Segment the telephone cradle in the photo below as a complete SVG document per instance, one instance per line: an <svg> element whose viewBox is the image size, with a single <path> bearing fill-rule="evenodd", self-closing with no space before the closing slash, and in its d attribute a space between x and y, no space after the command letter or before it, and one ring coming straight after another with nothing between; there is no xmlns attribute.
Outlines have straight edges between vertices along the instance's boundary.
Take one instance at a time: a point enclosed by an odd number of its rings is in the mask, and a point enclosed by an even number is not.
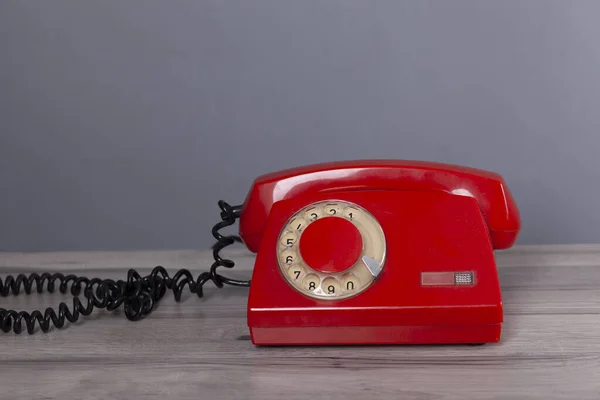
<svg viewBox="0 0 600 400"><path fill-rule="evenodd" d="M256 345L437 344L482 343L499 342L501 335L503 316L502 297L493 250L510 248L514 243L520 230L520 216L515 202L502 177L495 173L462 166L416 161L388 160L362 160L311 165L267 174L256 178L242 206L239 222L240 237L249 250L257 254L249 293L247 321L252 341Z"/></svg>

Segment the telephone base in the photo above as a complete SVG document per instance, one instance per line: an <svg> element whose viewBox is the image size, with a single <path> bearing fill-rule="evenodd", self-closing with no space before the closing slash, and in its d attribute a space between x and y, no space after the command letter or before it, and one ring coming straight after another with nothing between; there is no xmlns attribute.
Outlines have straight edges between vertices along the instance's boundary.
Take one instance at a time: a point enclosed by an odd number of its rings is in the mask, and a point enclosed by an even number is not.
<svg viewBox="0 0 600 400"><path fill-rule="evenodd" d="M355 326L333 327L252 327L250 331L253 344L261 346L276 345L374 345L407 344L481 344L499 342L501 333L501 324L474 324L471 325L417 326Z"/></svg>

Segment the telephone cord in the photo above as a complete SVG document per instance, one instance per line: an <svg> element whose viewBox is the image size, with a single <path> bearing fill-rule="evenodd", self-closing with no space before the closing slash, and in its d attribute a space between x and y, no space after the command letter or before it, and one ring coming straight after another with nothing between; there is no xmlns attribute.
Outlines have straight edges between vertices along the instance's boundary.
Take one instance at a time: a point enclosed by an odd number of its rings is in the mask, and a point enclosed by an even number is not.
<svg viewBox="0 0 600 400"><path fill-rule="evenodd" d="M131 321L140 320L152 312L158 302L169 289L173 292L175 300L179 302L185 286L199 297L203 297L203 285L211 280L218 289L225 285L249 287L250 281L232 279L218 273L217 268L222 267L230 269L234 267L234 261L221 257L219 252L228 246L241 241L240 237L234 235L224 236L219 231L228 226L233 225L240 215L242 206L231 206L222 200L217 203L221 210L221 221L213 227L212 234L217 241L212 249L214 261L209 271L203 272L195 279L188 269L180 269L171 277L164 267L156 266L148 276L142 276L134 269L128 270L126 281L83 277L75 275L65 275L58 273L42 273L20 274L15 277L11 275L0 281L0 296L19 295L22 289L26 294L31 294L34 289L37 293L58 291L63 294L70 292L73 296L73 305L71 309L63 301L58 305L58 312L49 306L43 313L38 310L30 312L0 308L0 329L6 333L12 331L16 334L23 333L23 322L28 333L33 334L36 330L36 321L42 332L48 332L53 324L57 328L63 328L66 321L74 323L82 316L88 316L97 308L112 311L123 305L125 317Z"/></svg>

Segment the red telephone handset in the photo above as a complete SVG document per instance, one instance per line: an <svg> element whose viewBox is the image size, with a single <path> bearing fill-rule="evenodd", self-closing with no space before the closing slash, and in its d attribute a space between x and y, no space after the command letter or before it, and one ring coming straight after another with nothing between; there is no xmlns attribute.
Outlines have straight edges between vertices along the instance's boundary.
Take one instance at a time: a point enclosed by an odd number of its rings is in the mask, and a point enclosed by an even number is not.
<svg viewBox="0 0 600 400"><path fill-rule="evenodd" d="M515 203L502 177L495 173L467 167L429 162L393 160L362 160L318 164L285 170L261 176L256 179L244 203L240 225L240 235L251 252L257 252L267 223L267 219L272 206L275 202L314 192L323 192L373 190L437 190L459 195L471 196L476 199L487 222L494 249L504 249L512 246L519 232L520 226L520 216Z"/></svg>
<svg viewBox="0 0 600 400"><path fill-rule="evenodd" d="M266 174L256 179L244 203L240 218L240 236L250 251L258 253L252 280L248 309L248 322L254 344L474 343L499 341L502 318L502 303L493 254L493 249L506 249L514 244L520 229L520 219L517 207L502 177L495 173L467 167L427 162L392 160L363 160L318 164Z"/></svg>

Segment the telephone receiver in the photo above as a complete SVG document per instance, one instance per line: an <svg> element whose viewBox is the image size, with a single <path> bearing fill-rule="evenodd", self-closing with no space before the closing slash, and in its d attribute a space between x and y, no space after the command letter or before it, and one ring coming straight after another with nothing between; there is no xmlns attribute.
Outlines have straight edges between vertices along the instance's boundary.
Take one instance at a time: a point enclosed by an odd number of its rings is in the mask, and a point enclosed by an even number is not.
<svg viewBox="0 0 600 400"><path fill-rule="evenodd" d="M515 243L520 230L520 218L517 206L502 177L495 173L469 167L430 162L399 160L358 160L309 165L263 175L255 179L242 206L239 222L240 237L249 250L257 254L248 301L248 324L253 344L259 345L402 344L463 343L487 343L500 341L503 318L501 293L493 250L507 249Z"/></svg>

